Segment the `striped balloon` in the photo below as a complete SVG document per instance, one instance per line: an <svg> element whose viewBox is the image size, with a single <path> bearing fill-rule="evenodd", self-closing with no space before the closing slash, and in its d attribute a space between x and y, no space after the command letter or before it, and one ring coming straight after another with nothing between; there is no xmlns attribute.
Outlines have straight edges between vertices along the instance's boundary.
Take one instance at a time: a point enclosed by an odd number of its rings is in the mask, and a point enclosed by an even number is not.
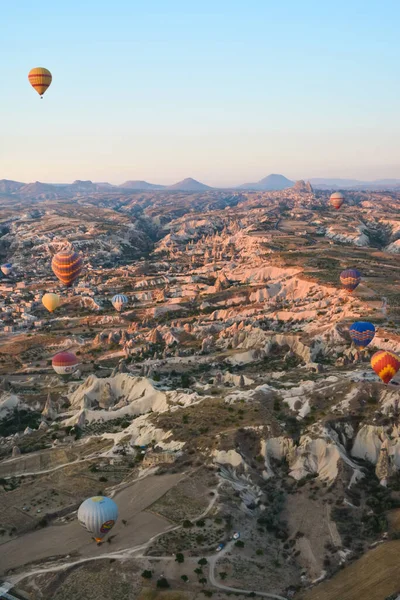
<svg viewBox="0 0 400 600"><path fill-rule="evenodd" d="M118 508L116 503L110 498L102 496L97 496L85 500L80 506L78 510L78 521L88 532L93 534L95 540L99 543L107 533L111 530L118 518Z"/></svg>
<svg viewBox="0 0 400 600"><path fill-rule="evenodd" d="M124 306L128 303L128 299L126 295L122 294L116 294L112 299L112 303L114 307L117 311L121 311Z"/></svg>
<svg viewBox="0 0 400 600"><path fill-rule="evenodd" d="M371 365L375 372L382 380L387 385L396 374L400 368L400 357L394 353L387 351L382 350L377 352L372 356L371 361Z"/></svg>
<svg viewBox="0 0 400 600"><path fill-rule="evenodd" d="M60 375L68 375L74 372L79 364L79 360L74 353L65 351L67 352L61 352L55 355L52 360L52 366L56 373Z"/></svg>
<svg viewBox="0 0 400 600"><path fill-rule="evenodd" d="M30 83L40 96L42 97L50 85L52 81L52 76L50 72L46 68L38 67L39 68L34 68L29 72L28 77Z"/></svg>
<svg viewBox="0 0 400 600"><path fill-rule="evenodd" d="M330 202L333 207L338 210L341 207L344 202L344 195L340 192L334 192L330 197Z"/></svg>
<svg viewBox="0 0 400 600"><path fill-rule="evenodd" d="M369 322L364 322L360 321L354 323L350 326L349 331L351 338L355 345L362 348L366 347L373 339L375 335L375 328L373 324Z"/></svg>
<svg viewBox="0 0 400 600"><path fill-rule="evenodd" d="M81 257L75 252L71 246L66 249L59 252L52 258L52 270L59 280L67 287L72 285L74 281L78 278L83 268L83 262Z"/></svg>
<svg viewBox="0 0 400 600"><path fill-rule="evenodd" d="M343 286L348 292L352 292L356 289L360 282L362 277L361 273L356 269L348 269L343 271L340 275L340 280Z"/></svg>

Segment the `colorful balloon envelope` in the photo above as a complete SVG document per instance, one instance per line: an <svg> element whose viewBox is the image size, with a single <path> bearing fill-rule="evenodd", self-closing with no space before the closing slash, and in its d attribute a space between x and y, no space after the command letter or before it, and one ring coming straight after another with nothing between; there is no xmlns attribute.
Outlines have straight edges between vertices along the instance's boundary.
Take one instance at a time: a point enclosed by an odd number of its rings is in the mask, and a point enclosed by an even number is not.
<svg viewBox="0 0 400 600"><path fill-rule="evenodd" d="M11 273L12 269L12 265L10 263L6 263L0 266L1 270L4 275L7 276Z"/></svg>
<svg viewBox="0 0 400 600"><path fill-rule="evenodd" d="M79 522L88 532L92 534L98 544L111 529L112 529L116 522L118 517L118 508L116 503L110 498L102 496L97 496L85 500L80 506L78 510L78 518Z"/></svg>
<svg viewBox="0 0 400 600"><path fill-rule="evenodd" d="M361 348L367 347L373 339L375 335L375 328L373 324L369 322L360 321L352 324L349 329L350 336L352 340L355 345Z"/></svg>
<svg viewBox="0 0 400 600"><path fill-rule="evenodd" d="M126 295L122 294L116 294L112 299L112 303L114 307L117 311L121 311L126 304L128 303L128 299Z"/></svg>
<svg viewBox="0 0 400 600"><path fill-rule="evenodd" d="M52 366L56 373L60 375L68 375L73 373L77 368L79 361L75 354L71 352L60 352L53 357L52 362Z"/></svg>
<svg viewBox="0 0 400 600"><path fill-rule="evenodd" d="M388 384L396 374L400 368L400 357L392 352L382 350L377 352L372 356L371 361L371 365L376 374L378 375L385 384Z"/></svg>
<svg viewBox="0 0 400 600"><path fill-rule="evenodd" d="M344 195L340 192L334 192L330 197L330 202L333 207L338 210L343 204L345 199Z"/></svg>
<svg viewBox="0 0 400 600"><path fill-rule="evenodd" d="M343 271L340 275L340 279L341 283L345 289L349 292L353 292L357 287L361 281L362 277L361 273L356 269L348 269Z"/></svg>
<svg viewBox="0 0 400 600"><path fill-rule="evenodd" d="M49 70L42 67L32 68L28 75L28 78L31 85L36 91L42 97L50 85L52 81L52 76Z"/></svg>
<svg viewBox="0 0 400 600"><path fill-rule="evenodd" d="M67 287L72 285L79 276L83 268L83 262L81 257L74 250L71 245L69 247L57 253L52 260L52 269L57 278Z"/></svg>
<svg viewBox="0 0 400 600"><path fill-rule="evenodd" d="M59 295L54 293L46 293L42 298L42 303L47 310L52 313L60 304L61 299Z"/></svg>

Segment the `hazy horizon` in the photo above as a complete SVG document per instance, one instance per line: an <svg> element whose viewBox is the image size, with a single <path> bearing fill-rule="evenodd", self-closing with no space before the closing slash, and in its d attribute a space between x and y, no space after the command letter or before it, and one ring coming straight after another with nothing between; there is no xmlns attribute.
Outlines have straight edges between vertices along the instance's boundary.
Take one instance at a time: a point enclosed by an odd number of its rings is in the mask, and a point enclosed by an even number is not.
<svg viewBox="0 0 400 600"><path fill-rule="evenodd" d="M122 181L115 181L106 178L95 180L87 177L77 178L62 181L38 179L27 180L15 179L1 175L0 180L9 180L27 184L38 182L41 183L56 185L70 185L76 181L90 181L97 184L106 183L116 186L121 185L128 181L144 181L151 184L169 186L185 179L191 178L204 184L217 188L233 188L248 183L256 183L262 179L270 175L278 175L283 176L290 180L295 181L302 180L306 181L319 180L359 180L368 183L381 180L395 180L400 181L400 177L377 177L373 179L369 179L361 177L343 176L340 175L332 176L317 175L309 177L291 177L283 172L279 172L273 173L271 172L252 180L240 181L233 183L228 182L224 184L212 183L210 181L193 177L189 174L180 178L160 179L155 178L149 179L145 179L139 176L135 178L131 177L127 178Z"/></svg>
<svg viewBox="0 0 400 600"><path fill-rule="evenodd" d="M398 102L400 86L396 73L400 44L397 31L400 7L395 1L384 4L340 1L329 7L313 0L304 6L290 0L283 5L256 0L245 6L238 2L204 2L197 9L177 0L166 3L155 0L151 7L122 0L112 3L90 0L83 5L75 0L62 7L44 0L35 6L6 5L2 10L4 27L0 48L8 59L3 66L3 80L7 82L0 100L3 118L0 157L2 168L0 177L21 181L66 182L81 178L118 184L133 178L168 185L189 176L212 186L233 186L255 181L270 173L281 173L291 179L321 177L369 180L400 177ZM36 65L50 68L54 81L42 101L29 85L26 74Z"/></svg>

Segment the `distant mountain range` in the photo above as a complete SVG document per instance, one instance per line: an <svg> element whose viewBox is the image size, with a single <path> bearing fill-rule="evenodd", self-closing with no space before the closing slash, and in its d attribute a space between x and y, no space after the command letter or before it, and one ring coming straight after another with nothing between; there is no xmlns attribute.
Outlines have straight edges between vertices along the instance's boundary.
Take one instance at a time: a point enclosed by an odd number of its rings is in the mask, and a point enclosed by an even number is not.
<svg viewBox="0 0 400 600"><path fill-rule="evenodd" d="M102 183L95 183L91 181L76 180L71 184L53 184L37 182L27 184L6 179L0 180L0 195L14 196L23 199L67 199L101 192L136 191L178 191L191 193L204 192L221 188L214 188L206 185L192 178L187 178L177 183L167 186L149 183L141 180L130 180L118 186L106 182ZM326 190L348 189L359 190L383 190L400 189L400 179L384 179L372 181L364 181L352 179L328 178L311 178L309 181L315 189ZM280 174L271 174L255 183L248 183L227 189L263 191L274 191L292 188L296 183Z"/></svg>
<svg viewBox="0 0 400 600"><path fill-rule="evenodd" d="M370 181L365 181L352 179L330 178L311 178L309 180L313 187L319 189L355 189L378 190L400 188L400 179L382 179Z"/></svg>

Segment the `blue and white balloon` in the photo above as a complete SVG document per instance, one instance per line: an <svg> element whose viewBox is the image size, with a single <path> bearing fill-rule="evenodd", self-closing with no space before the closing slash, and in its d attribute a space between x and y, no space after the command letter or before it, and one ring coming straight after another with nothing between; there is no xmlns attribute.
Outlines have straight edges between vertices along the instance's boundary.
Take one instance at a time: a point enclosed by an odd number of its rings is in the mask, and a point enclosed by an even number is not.
<svg viewBox="0 0 400 600"><path fill-rule="evenodd" d="M7 276L11 273L12 269L12 264L10 263L6 263L0 266L1 270L4 275Z"/></svg>
<svg viewBox="0 0 400 600"><path fill-rule="evenodd" d="M96 542L100 542L104 537L114 526L118 518L118 508L116 503L110 498L102 496L95 496L84 501L80 506L78 510L78 521L88 532L92 534Z"/></svg>
<svg viewBox="0 0 400 600"><path fill-rule="evenodd" d="M126 295L122 294L116 294L112 299L112 303L115 309L120 312L128 302L128 298Z"/></svg>

